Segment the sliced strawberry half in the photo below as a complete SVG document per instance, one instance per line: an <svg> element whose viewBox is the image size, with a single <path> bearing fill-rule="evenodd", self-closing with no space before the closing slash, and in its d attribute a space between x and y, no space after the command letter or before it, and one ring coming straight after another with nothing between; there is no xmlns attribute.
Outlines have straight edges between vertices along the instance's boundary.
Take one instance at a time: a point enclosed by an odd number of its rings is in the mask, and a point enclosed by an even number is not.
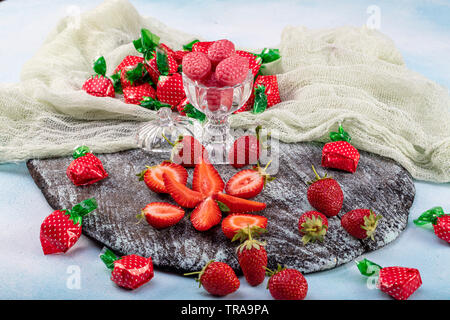
<svg viewBox="0 0 450 320"><path fill-rule="evenodd" d="M193 180L192 184L193 190L200 192L206 197L218 192L222 192L225 185L220 175L212 164L209 163L202 159L200 163L196 164L193 175Z"/></svg>
<svg viewBox="0 0 450 320"><path fill-rule="evenodd" d="M193 208L197 206L204 198L200 192L194 191L190 189L183 184L174 179L170 174L163 173L163 179L166 189L171 196L180 206L188 208Z"/></svg>
<svg viewBox="0 0 450 320"><path fill-rule="evenodd" d="M249 225L251 229L256 227L257 228L265 229L267 226L268 219L262 216L250 214L245 214L239 213L241 214L232 214L223 219L221 227L224 233L227 238L232 239L238 231L244 228L248 228Z"/></svg>
<svg viewBox="0 0 450 320"><path fill-rule="evenodd" d="M194 228L199 231L205 231L220 223L222 215L217 202L210 197L208 197L195 208L191 214L190 219Z"/></svg>
<svg viewBox="0 0 450 320"><path fill-rule="evenodd" d="M144 216L148 223L155 228L160 229L172 226L179 222L184 216L185 212L181 207L172 204L161 202L154 202L148 204L143 210L142 208L141 215L137 216L142 219Z"/></svg>
<svg viewBox="0 0 450 320"><path fill-rule="evenodd" d="M230 213L242 213L249 212L260 211L266 208L266 203L258 202L241 198L221 193L220 192L213 195L214 199L223 203L228 207Z"/></svg>
<svg viewBox="0 0 450 320"><path fill-rule="evenodd" d="M138 174L140 178L139 180L145 182L149 189L157 193L168 193L164 183L163 177L163 173L167 174L180 183L186 185L188 177L188 173L184 167L178 164L168 161L164 161L160 164L155 166L149 167L147 165L147 169Z"/></svg>

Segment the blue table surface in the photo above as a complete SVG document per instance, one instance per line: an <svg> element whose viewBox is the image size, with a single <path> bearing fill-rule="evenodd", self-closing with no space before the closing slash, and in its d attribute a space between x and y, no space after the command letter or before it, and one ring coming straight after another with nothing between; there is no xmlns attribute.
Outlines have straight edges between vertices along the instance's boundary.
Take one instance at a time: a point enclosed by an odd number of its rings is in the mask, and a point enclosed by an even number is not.
<svg viewBox="0 0 450 320"><path fill-rule="evenodd" d="M391 37L404 56L407 66L448 88L450 84L450 61L447 56L450 51L450 1L413 1L393 3L389 1L341 1L338 6L336 1L282 1L275 3L263 0L241 3L229 1L136 1L131 1L142 15L156 17L170 26L212 39L228 37L239 45L251 47L277 46L281 32L286 25L302 25L312 28L325 28L346 25L362 26L374 11L370 6L375 5L379 13L380 31ZM101 247L86 236L82 236L74 248L64 255L43 256L39 240L40 223L52 210L33 181L24 163L0 165L0 209L1 219L0 248L3 257L0 275L0 299L212 299L193 279L157 270L150 283L134 291L124 290L114 285L109 279L110 274L98 257ZM409 299L450 299L450 259L449 244L435 237L432 230L417 228L412 221L424 211L438 205L450 212L450 185L415 181L416 195L406 230L394 242L379 250L363 256L383 266L395 265L419 268L424 285ZM82 0L60 1L17 1L0 2L0 82L17 82L22 65L33 55L60 18L73 12L89 10L102 1ZM390 299L390 297L371 287L359 273L352 262L334 269L306 275L309 286L308 299ZM237 292L222 299L272 299L264 284L251 288L241 276L241 287Z"/></svg>

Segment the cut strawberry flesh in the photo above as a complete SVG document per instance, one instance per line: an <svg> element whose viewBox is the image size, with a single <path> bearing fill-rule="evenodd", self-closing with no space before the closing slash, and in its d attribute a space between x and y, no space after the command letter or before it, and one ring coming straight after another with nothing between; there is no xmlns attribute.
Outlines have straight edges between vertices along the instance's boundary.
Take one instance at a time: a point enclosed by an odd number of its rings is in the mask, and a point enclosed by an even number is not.
<svg viewBox="0 0 450 320"><path fill-rule="evenodd" d="M155 202L147 205L142 211L148 223L154 227L159 229L171 226L179 222L183 218L184 214L184 210L177 206L167 203L159 202Z"/></svg>
<svg viewBox="0 0 450 320"><path fill-rule="evenodd" d="M179 182L174 179L169 175L163 172L163 178L166 189L171 196L180 206L188 208L193 208L203 200L204 196L199 192L190 189L183 184Z"/></svg>
<svg viewBox="0 0 450 320"><path fill-rule="evenodd" d="M227 194L238 197L247 199L257 195L261 192L264 186L264 178L261 174L254 170L249 169L243 170L237 173L228 181L225 189Z"/></svg>
<svg viewBox="0 0 450 320"><path fill-rule="evenodd" d="M250 227L256 226L262 228L266 228L268 220L267 218L262 216L250 214L231 214L225 218L222 222L222 229L225 235L230 239L232 239L238 230L251 226Z"/></svg>
<svg viewBox="0 0 450 320"><path fill-rule="evenodd" d="M168 193L165 186L163 179L163 173L165 173L175 180L185 185L187 184L188 174L186 170L183 166L174 163L168 162L164 162L160 164L160 165L148 168L144 176L144 180L148 187L153 191L159 193Z"/></svg>
<svg viewBox="0 0 450 320"><path fill-rule="evenodd" d="M193 226L196 230L201 231L205 231L216 225L220 223L222 215L219 207L216 201L209 197L197 206L192 213L190 218Z"/></svg>
<svg viewBox="0 0 450 320"><path fill-rule="evenodd" d="M258 202L241 198L236 197L222 193L217 193L213 195L214 199L221 202L226 205L229 209L231 213L242 213L249 212L260 211L266 208L266 203Z"/></svg>
<svg viewBox="0 0 450 320"><path fill-rule="evenodd" d="M193 190L200 192L206 197L218 192L222 192L224 188L224 183L222 179L217 171L212 164L206 162L203 159L200 163L195 166L193 177Z"/></svg>

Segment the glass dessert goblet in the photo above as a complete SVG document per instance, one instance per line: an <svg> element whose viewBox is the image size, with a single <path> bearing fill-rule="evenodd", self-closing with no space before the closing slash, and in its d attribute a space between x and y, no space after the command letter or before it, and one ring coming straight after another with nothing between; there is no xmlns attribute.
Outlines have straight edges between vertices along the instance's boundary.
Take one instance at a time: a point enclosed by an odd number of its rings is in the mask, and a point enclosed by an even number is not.
<svg viewBox="0 0 450 320"><path fill-rule="evenodd" d="M191 79L183 73L182 77L185 92L190 103L198 110L202 112L206 115L207 122L204 124L201 141L209 155L210 162L218 164L228 163L228 159L227 155L233 143L233 138L230 133L230 129L229 116L234 112L243 106L250 96L253 86L253 75L250 69L247 75L242 82L232 86L207 86L198 81Z"/></svg>

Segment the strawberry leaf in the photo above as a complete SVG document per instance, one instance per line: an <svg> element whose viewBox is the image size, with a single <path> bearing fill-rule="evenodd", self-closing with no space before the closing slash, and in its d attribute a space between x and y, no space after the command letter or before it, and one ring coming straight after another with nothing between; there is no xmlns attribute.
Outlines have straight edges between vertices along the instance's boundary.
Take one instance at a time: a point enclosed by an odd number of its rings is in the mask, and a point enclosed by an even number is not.
<svg viewBox="0 0 450 320"><path fill-rule="evenodd" d="M105 76L106 72L106 62L104 57L102 56L101 55L94 63L93 68L95 73L102 76Z"/></svg>
<svg viewBox="0 0 450 320"><path fill-rule="evenodd" d="M200 40L196 39L194 40L189 43L185 45L183 45L183 50L186 51L192 51L192 48L195 43L200 42Z"/></svg>

